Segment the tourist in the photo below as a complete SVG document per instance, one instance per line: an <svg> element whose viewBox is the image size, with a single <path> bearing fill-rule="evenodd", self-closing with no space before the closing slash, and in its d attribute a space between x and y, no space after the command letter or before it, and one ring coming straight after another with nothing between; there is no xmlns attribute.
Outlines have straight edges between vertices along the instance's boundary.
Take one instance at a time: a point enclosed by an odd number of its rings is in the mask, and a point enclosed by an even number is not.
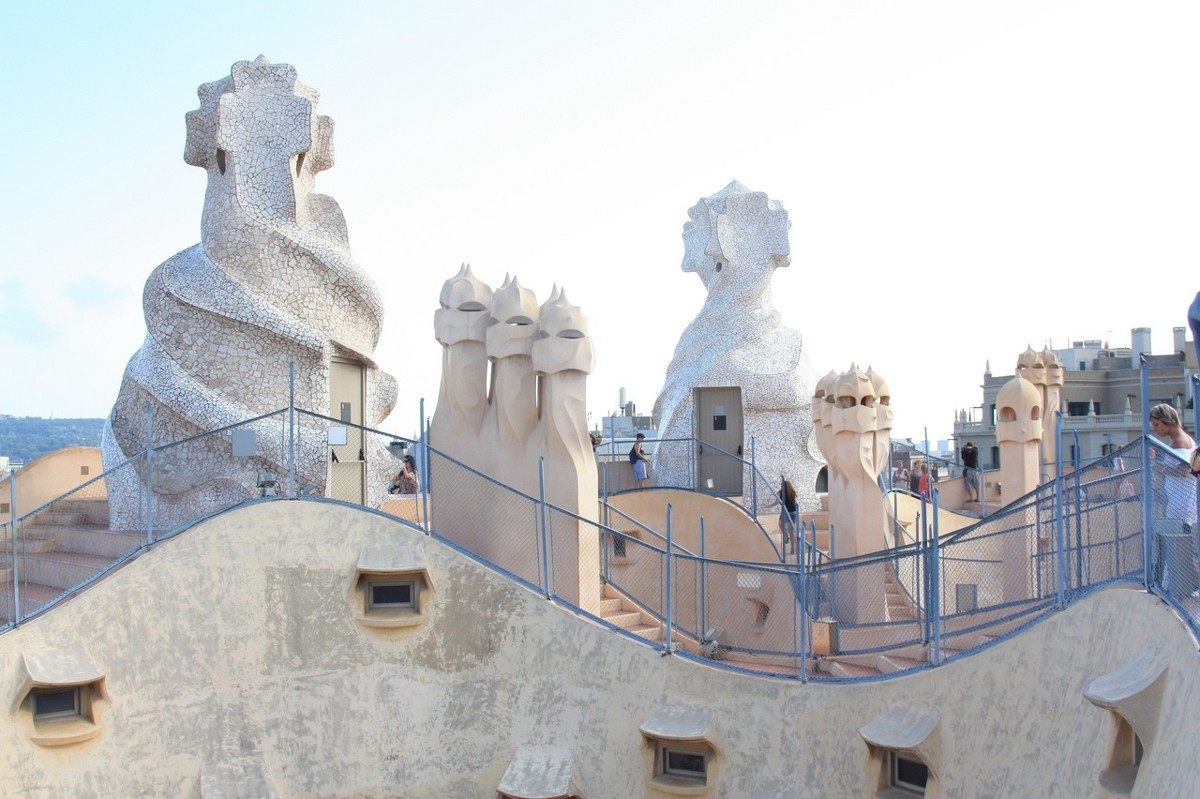
<svg viewBox="0 0 1200 799"><path fill-rule="evenodd" d="M795 489L791 482L784 479L782 489L779 494L780 511L778 524L781 536L782 545L786 554L794 553L796 549L796 542L795 535L798 506Z"/></svg>
<svg viewBox="0 0 1200 799"><path fill-rule="evenodd" d="M979 501L978 462L979 452L973 442L968 441L960 450L961 459L963 467L964 484L967 492L967 501Z"/></svg>
<svg viewBox="0 0 1200 799"><path fill-rule="evenodd" d="M1187 460L1191 451L1197 444L1183 428L1181 419L1175 407L1166 403L1161 403L1152 407L1149 413L1149 422L1152 433L1167 442L1168 446Z"/></svg>
<svg viewBox="0 0 1200 799"><path fill-rule="evenodd" d="M920 483L921 469L924 463L919 463L914 465L911 471L909 479L909 490L914 494L920 493Z"/></svg>
<svg viewBox="0 0 1200 799"><path fill-rule="evenodd" d="M635 443L629 453L629 460L633 466L635 479L639 488L644 486L649 481L648 468L649 460L642 448L642 443L645 439L645 435L639 432L636 436Z"/></svg>
<svg viewBox="0 0 1200 799"><path fill-rule="evenodd" d="M406 454L403 459L401 470L392 481L391 494L417 494L421 488L415 465L415 457L411 454Z"/></svg>
<svg viewBox="0 0 1200 799"><path fill-rule="evenodd" d="M910 474L902 461L897 461L892 474L892 484L894 489L898 488L903 489L909 487Z"/></svg>
<svg viewBox="0 0 1200 799"><path fill-rule="evenodd" d="M917 465L918 477L918 484L917 493L924 498L928 499L930 496L930 490L929 471L926 463L923 462Z"/></svg>

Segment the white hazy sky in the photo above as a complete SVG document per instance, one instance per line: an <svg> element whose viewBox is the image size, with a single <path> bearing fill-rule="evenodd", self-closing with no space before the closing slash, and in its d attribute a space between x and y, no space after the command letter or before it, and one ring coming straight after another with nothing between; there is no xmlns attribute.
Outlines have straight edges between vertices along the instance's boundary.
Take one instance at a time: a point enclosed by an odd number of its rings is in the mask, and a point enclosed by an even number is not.
<svg viewBox="0 0 1200 799"><path fill-rule="evenodd" d="M8 3L0 19L0 65L7 80L2 123L4 248L0 257L0 414L107 416L126 362L144 338L141 290L154 266L197 241L206 174L183 163L184 113L198 106L196 87L229 74L232 63L260 55L296 66L301 80L322 93L318 111L334 117L336 164L316 182L346 212L353 255L383 291L388 313L376 358L401 384L397 409L383 427L402 436L416 432L420 397L432 414L441 366L431 322L441 285L464 261L494 287L511 271L542 300L557 281L590 318L599 363L588 385L593 421L616 408L622 385L641 411L650 412L678 337L704 301L700 280L680 270L686 209L735 178L783 203L791 215L792 266L775 272L775 301L788 325L801 331L816 374L870 364L891 384L897 435L947 437L957 409L977 403L984 364L1009 374L1021 349L1096 337L1127 347L1132 326L1152 327L1155 352L1166 352L1196 290L1200 196L1200 6L1194 2L883 0L856 2L720 0L349 2L61 3Z"/></svg>

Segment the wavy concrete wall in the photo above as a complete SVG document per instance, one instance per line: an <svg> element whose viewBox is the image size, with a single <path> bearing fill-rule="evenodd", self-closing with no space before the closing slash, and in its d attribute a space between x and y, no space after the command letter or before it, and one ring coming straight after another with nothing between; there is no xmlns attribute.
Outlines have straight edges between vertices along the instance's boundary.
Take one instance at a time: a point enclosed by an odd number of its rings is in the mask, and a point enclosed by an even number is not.
<svg viewBox="0 0 1200 799"><path fill-rule="evenodd" d="M879 770L858 730L894 711L936 716L937 779L928 796L1095 797L1116 725L1111 716L1083 696L1088 683L1147 653L1165 667L1157 731L1146 754L1133 797L1195 796L1200 749L1194 722L1200 715L1200 674L1194 642L1176 617L1155 598L1135 590L1105 590L983 654L930 671L875 684L812 685L742 676L659 653L577 617L398 522L341 506L301 500L260 503L226 513L158 546L76 599L0 637L0 693L9 709L0 716L0 796L218 796L214 774L269 785L281 797L491 797L519 748L552 742L574 750L575 781L583 797L659 796L647 783L652 753L638 729L666 706L712 712L709 737L716 749L708 796L873 796ZM100 735L84 743L49 749L33 742L16 706L27 685L26 658L32 652L45 659L85 657L104 676L107 698L99 709ZM424 625L387 632L356 623L351 585L363 547L390 544L421 552L433 585Z"/></svg>

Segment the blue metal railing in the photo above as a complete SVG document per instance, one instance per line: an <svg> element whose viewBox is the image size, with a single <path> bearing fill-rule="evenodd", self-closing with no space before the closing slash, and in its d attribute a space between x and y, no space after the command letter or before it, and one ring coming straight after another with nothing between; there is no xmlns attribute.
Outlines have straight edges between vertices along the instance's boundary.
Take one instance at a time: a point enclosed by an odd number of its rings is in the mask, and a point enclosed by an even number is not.
<svg viewBox="0 0 1200 799"><path fill-rule="evenodd" d="M543 477L533 495L505 485L423 443L290 407L144 451L55 500L28 511L17 507L16 475L10 482L12 522L0 525L0 572L6 576L0 631L36 616L161 540L241 504L292 499L356 505L391 517L402 513L386 495L378 502L369 499L399 460L376 462L388 443L401 442L419 450L424 489L411 503L424 509L409 524L540 593L604 622L567 589L580 575L555 572L554 552L588 529L601 546L600 575L664 628L662 637L647 644L686 657L724 658L727 667L811 680L867 679L838 674L832 662L864 663L884 655L912 661L917 669L955 658L1015 634L1037 620L1105 586L1136 583L1164 598L1200 637L1200 617L1187 599L1200 585L1196 556L1200 546L1194 517L1200 485L1180 455L1147 436L1121 450L1065 473L992 515L950 535L940 535L937 490L922 505L919 526L911 537L894 530L895 543L883 553L840 559L815 547L816 528L796 523L797 561L765 564L711 558L702 518L698 553L677 546L669 508L666 531L654 531L612 508L603 508L602 519L626 518L646 533L642 540L555 506L546 499ZM64 502L118 479L144 486L134 506L143 506L144 539L83 580L61 579L53 599L31 599L28 591L41 564L26 543L43 519ZM277 415L287 420L286 445L267 447L289 474L283 494L258 496L248 486L244 496L209 508L181 525L164 522L149 484L176 467L192 446L222 440ZM485 556L439 530L430 518L434 508L474 499L440 496L430 481L435 461L457 470L490 498L489 511L511 520L512 543ZM332 425L347 428L359 448L363 479L361 503L302 495L304 436ZM626 541L626 561L619 576L611 569L609 540ZM890 570L904 601L889 601L878 592ZM838 640L816 640L815 629L837 626ZM1190 496L1191 520L1170 515L1188 506ZM148 417L147 440L153 440L153 420ZM325 494L346 489L327 483Z"/></svg>

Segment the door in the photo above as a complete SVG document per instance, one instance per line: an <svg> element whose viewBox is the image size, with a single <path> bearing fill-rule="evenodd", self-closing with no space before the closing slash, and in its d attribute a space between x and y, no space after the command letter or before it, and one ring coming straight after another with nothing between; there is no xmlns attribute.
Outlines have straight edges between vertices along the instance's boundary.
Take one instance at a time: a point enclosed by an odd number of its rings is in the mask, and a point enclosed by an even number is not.
<svg viewBox="0 0 1200 799"><path fill-rule="evenodd" d="M331 360L329 374L330 416L340 421L346 432L346 444L330 446L329 483L327 494L330 498L360 504L365 503L365 439L361 426L363 422L364 370L361 364L349 361ZM330 426L338 426L331 421Z"/></svg>
<svg viewBox="0 0 1200 799"><path fill-rule="evenodd" d="M741 496L743 492L743 413L740 387L694 388L695 426L697 441L697 489L729 496Z"/></svg>

